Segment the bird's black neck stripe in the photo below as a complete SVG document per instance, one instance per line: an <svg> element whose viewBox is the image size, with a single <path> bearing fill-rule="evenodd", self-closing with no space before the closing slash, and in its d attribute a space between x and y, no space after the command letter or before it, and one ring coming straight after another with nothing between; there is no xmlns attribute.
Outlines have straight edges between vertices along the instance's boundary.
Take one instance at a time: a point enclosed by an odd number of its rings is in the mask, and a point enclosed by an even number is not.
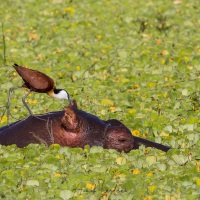
<svg viewBox="0 0 200 200"><path fill-rule="evenodd" d="M54 93L57 94L61 91L62 91L62 89L58 89L54 88Z"/></svg>

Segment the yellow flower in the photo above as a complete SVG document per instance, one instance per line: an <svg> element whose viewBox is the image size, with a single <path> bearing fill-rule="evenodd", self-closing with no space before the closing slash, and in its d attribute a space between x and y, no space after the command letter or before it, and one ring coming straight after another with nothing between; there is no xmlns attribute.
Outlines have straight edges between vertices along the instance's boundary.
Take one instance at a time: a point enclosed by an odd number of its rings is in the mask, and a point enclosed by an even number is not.
<svg viewBox="0 0 200 200"><path fill-rule="evenodd" d="M96 59L95 57L93 61L95 62L93 63L95 63L99 62L98 61L97 57Z"/></svg>
<svg viewBox="0 0 200 200"><path fill-rule="evenodd" d="M155 191L156 187L157 186L151 185L153 186L148 186L148 189L149 193L153 193Z"/></svg>
<svg viewBox="0 0 200 200"><path fill-rule="evenodd" d="M157 39L156 42L157 45L159 45L163 42L162 41L161 39Z"/></svg>
<svg viewBox="0 0 200 200"><path fill-rule="evenodd" d="M7 120L7 116L3 116L0 122L0 123L4 123L7 122L8 118Z"/></svg>
<svg viewBox="0 0 200 200"><path fill-rule="evenodd" d="M153 174L154 173L150 172L146 175L149 177L153 176Z"/></svg>
<svg viewBox="0 0 200 200"><path fill-rule="evenodd" d="M22 171L20 172L21 176L24 176L24 171Z"/></svg>
<svg viewBox="0 0 200 200"><path fill-rule="evenodd" d="M163 96L165 99L167 97L167 93L164 93Z"/></svg>
<svg viewBox="0 0 200 200"><path fill-rule="evenodd" d="M117 82L121 82L121 78L117 76L114 81Z"/></svg>
<svg viewBox="0 0 200 200"><path fill-rule="evenodd" d="M59 72L57 72L57 74L59 78L63 78L63 73Z"/></svg>
<svg viewBox="0 0 200 200"><path fill-rule="evenodd" d="M75 11L73 7L68 7L64 9L63 13L66 14L67 13L74 14Z"/></svg>
<svg viewBox="0 0 200 200"><path fill-rule="evenodd" d="M60 177L61 175L62 174L56 173L55 172L54 177Z"/></svg>
<svg viewBox="0 0 200 200"><path fill-rule="evenodd" d="M76 66L76 70L80 70L82 68L80 66Z"/></svg>
<svg viewBox="0 0 200 200"><path fill-rule="evenodd" d="M109 109L113 112L117 109L116 108L115 106L111 106Z"/></svg>
<svg viewBox="0 0 200 200"><path fill-rule="evenodd" d="M63 51L59 49L56 50L52 53L61 53Z"/></svg>
<svg viewBox="0 0 200 200"><path fill-rule="evenodd" d="M137 130L132 130L131 132L133 136L139 136L140 134L141 133Z"/></svg>
<svg viewBox="0 0 200 200"><path fill-rule="evenodd" d="M96 186L95 184L90 183L86 183L86 188L92 190L94 190Z"/></svg>
<svg viewBox="0 0 200 200"><path fill-rule="evenodd" d="M28 33L29 41L33 40L38 41L39 39L38 34L35 32L30 32L32 33Z"/></svg>
<svg viewBox="0 0 200 200"><path fill-rule="evenodd" d="M57 15L61 12L59 10L55 10L54 13L56 15Z"/></svg>
<svg viewBox="0 0 200 200"><path fill-rule="evenodd" d="M102 49L101 53L102 51L102 53L106 53L106 50Z"/></svg>
<svg viewBox="0 0 200 200"><path fill-rule="evenodd" d="M83 195L79 195L78 197L77 195L77 200L81 200L85 197Z"/></svg>
<svg viewBox="0 0 200 200"><path fill-rule="evenodd" d="M156 87L157 83L155 82L149 82L151 83L147 83L146 86L147 88L151 88Z"/></svg>
<svg viewBox="0 0 200 200"><path fill-rule="evenodd" d="M148 196L147 198L144 198L144 200L152 200L152 196Z"/></svg>
<svg viewBox="0 0 200 200"><path fill-rule="evenodd" d="M130 109L129 108L128 113L132 114L136 113L136 110L134 109Z"/></svg>
<svg viewBox="0 0 200 200"><path fill-rule="evenodd" d="M58 27L59 26L53 26L52 29L53 31L57 31Z"/></svg>
<svg viewBox="0 0 200 200"><path fill-rule="evenodd" d="M181 118L181 121L185 122L186 120L186 118Z"/></svg>
<svg viewBox="0 0 200 200"><path fill-rule="evenodd" d="M139 89L139 85L137 84L135 84L133 88L135 89Z"/></svg>
<svg viewBox="0 0 200 200"><path fill-rule="evenodd" d="M148 135L144 133L143 132L142 137L146 138L147 136Z"/></svg>
<svg viewBox="0 0 200 200"><path fill-rule="evenodd" d="M36 59L41 59L43 56L40 54L39 53L36 57Z"/></svg>
<svg viewBox="0 0 200 200"><path fill-rule="evenodd" d="M200 186L200 178L197 178L196 181L196 185Z"/></svg>
<svg viewBox="0 0 200 200"><path fill-rule="evenodd" d="M98 35L97 38L99 40L101 40L102 36L100 35Z"/></svg>
<svg viewBox="0 0 200 200"><path fill-rule="evenodd" d="M187 69L191 70L192 68L193 70L193 66L187 66Z"/></svg>
<svg viewBox="0 0 200 200"><path fill-rule="evenodd" d="M185 58L183 58L185 62L188 62L189 60L189 58L185 56L183 57Z"/></svg>
<svg viewBox="0 0 200 200"><path fill-rule="evenodd" d="M200 167L197 161L196 163L196 167L198 172L200 172Z"/></svg>
<svg viewBox="0 0 200 200"><path fill-rule="evenodd" d="M19 189L21 191L23 191L23 186L20 186Z"/></svg>
<svg viewBox="0 0 200 200"><path fill-rule="evenodd" d="M60 159L63 157L60 155L56 155L55 158Z"/></svg>
<svg viewBox="0 0 200 200"><path fill-rule="evenodd" d="M37 102L37 100L33 100L29 99L27 100L29 104L36 104Z"/></svg>
<svg viewBox="0 0 200 200"><path fill-rule="evenodd" d="M84 152L87 152L85 153L89 152L89 149L88 148L84 148Z"/></svg>
<svg viewBox="0 0 200 200"><path fill-rule="evenodd" d="M163 55L168 55L170 53L166 50L164 50L160 53Z"/></svg>
<svg viewBox="0 0 200 200"><path fill-rule="evenodd" d="M114 175L114 178L119 178L120 180L124 180L126 176L126 174L125 174L121 173L123 174L118 174Z"/></svg>
<svg viewBox="0 0 200 200"><path fill-rule="evenodd" d="M10 17L10 15L6 15L5 17L5 21L9 21Z"/></svg>
<svg viewBox="0 0 200 200"><path fill-rule="evenodd" d="M131 173L135 174L139 174L140 172L137 168L131 171L133 172Z"/></svg>
<svg viewBox="0 0 200 200"><path fill-rule="evenodd" d="M89 54L89 52L85 52L85 54L83 54L87 57Z"/></svg>
<svg viewBox="0 0 200 200"><path fill-rule="evenodd" d="M10 33L11 31L11 29L7 29L6 28L5 33Z"/></svg>

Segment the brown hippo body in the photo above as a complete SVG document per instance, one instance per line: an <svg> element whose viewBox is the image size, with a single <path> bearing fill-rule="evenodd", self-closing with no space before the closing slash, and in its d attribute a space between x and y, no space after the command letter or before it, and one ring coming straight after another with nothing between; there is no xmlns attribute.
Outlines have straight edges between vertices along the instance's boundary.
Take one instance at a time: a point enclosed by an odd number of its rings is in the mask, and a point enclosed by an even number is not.
<svg viewBox="0 0 200 200"><path fill-rule="evenodd" d="M44 114L45 115L30 116L27 118L6 126L0 128L0 144L4 145L8 145L15 144L19 147L24 147L31 143L42 143L48 146L55 143L62 145L60 146L79 147L83 148L85 145L96 146L101 146L105 148L110 148L115 149L118 151L130 152L133 149L137 149L140 145L144 144L146 146L154 147L164 151L168 151L170 147L166 146L153 142L140 138L132 136L130 130L123 124L119 121L114 119L112 120L104 121L95 116L84 111L78 109L75 100L73 104L66 107L64 111L60 111Z"/></svg>
<svg viewBox="0 0 200 200"><path fill-rule="evenodd" d="M59 121L64 113L62 110L61 112L49 113L48 114L35 117L36 116L30 116L27 118L14 123L3 127L0 130L0 144L7 145L15 144L19 147L24 147L31 143L44 143L47 145L53 144L52 139L52 127L57 127L56 124L60 122ZM55 126L51 127L51 124Z"/></svg>

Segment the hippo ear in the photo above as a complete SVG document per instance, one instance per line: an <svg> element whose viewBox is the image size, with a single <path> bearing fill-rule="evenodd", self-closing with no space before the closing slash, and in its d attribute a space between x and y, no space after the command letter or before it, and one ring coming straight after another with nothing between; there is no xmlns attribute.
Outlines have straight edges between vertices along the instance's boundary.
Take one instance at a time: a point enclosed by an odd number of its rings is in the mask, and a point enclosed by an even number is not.
<svg viewBox="0 0 200 200"><path fill-rule="evenodd" d="M64 115L61 120L63 126L68 130L73 130L77 128L78 124L78 119L76 114L73 109L67 107L64 109L65 111Z"/></svg>

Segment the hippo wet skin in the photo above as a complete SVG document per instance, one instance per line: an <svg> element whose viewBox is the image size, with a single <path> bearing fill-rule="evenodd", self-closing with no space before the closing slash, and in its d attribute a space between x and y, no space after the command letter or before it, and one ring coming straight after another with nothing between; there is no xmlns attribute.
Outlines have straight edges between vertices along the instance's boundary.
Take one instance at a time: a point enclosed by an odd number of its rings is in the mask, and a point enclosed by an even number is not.
<svg viewBox="0 0 200 200"><path fill-rule="evenodd" d="M100 119L97 117L84 111L78 109L75 100L74 102L64 109L64 111L60 111L44 114L42 115L30 116L27 118L8 125L0 128L0 144L5 145L10 145L15 144L21 148L26 146L31 143L42 143L48 146L52 144L56 143L62 146L75 147L79 147L83 148L85 145L96 146L101 146L108 149L108 148L115 149L120 152L123 151L127 153L133 149L138 149L140 145L144 145L147 147L153 147L161 150L167 152L170 148L170 147L137 137L133 136L128 128L123 124L119 121L114 119L105 121Z"/></svg>

